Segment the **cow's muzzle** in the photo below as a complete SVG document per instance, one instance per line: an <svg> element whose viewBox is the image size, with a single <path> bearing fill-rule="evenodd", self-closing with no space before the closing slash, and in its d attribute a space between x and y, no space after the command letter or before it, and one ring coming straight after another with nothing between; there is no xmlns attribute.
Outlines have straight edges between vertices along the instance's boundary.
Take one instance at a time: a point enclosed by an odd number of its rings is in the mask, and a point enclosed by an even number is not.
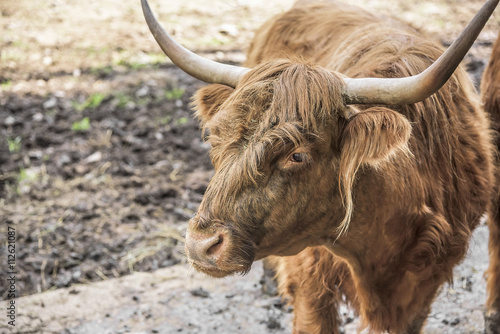
<svg viewBox="0 0 500 334"><path fill-rule="evenodd" d="M255 245L249 236L233 229L227 227L235 224L216 222L218 223L202 221L197 218L193 218L190 222L187 230L185 248L188 259L195 269L214 277L223 277L232 274L245 274L250 269L251 265L255 258Z"/></svg>

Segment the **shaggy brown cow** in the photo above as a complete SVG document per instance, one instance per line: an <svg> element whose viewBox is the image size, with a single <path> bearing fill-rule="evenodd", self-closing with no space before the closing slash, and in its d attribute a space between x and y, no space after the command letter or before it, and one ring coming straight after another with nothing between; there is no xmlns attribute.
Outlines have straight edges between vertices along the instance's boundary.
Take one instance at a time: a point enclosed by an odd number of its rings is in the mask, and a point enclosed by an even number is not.
<svg viewBox="0 0 500 334"><path fill-rule="evenodd" d="M142 0L147 22L161 47L174 62L191 75L213 84L200 89L195 96L196 114L204 129L209 130L210 154L216 172L208 187L197 214L189 223L186 239L186 251L195 268L216 277L248 271L253 261L269 256L276 269L280 290L292 298L295 312L294 333L339 333L338 303L347 302L355 309L371 332L419 333L439 287L452 279L452 269L465 255L471 233L490 208L494 190L494 146L490 126L473 86L462 68L456 68L498 2L490 0L467 29L437 62L443 48L418 31L400 22L332 1L298 1L290 11L273 18L258 31L252 43L245 69L218 64L192 54L170 38L155 20L146 2ZM498 268L490 270L489 326L496 332L498 324ZM498 215L491 215L493 249L500 244Z"/></svg>
<svg viewBox="0 0 500 334"><path fill-rule="evenodd" d="M487 272L488 290L488 299L486 303L486 332L487 334L500 332L500 300L500 200L500 186L497 181L497 185L496 194L493 199L489 223L490 234L489 247L489 254L490 264ZM489 63L483 75L481 86L481 92L485 110L491 115L492 127L496 132L495 142L497 150L500 152L500 120L500 34L493 47L492 55ZM496 160L497 167L496 172L496 181L500 179L500 159L498 154Z"/></svg>

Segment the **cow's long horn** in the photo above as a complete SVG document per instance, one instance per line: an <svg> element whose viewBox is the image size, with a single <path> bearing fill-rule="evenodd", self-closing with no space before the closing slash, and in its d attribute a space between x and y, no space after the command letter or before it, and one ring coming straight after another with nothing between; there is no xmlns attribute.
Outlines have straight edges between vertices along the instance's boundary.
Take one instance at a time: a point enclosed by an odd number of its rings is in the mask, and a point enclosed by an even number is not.
<svg viewBox="0 0 500 334"><path fill-rule="evenodd" d="M147 0L141 0L143 12L147 23L154 37L163 51L172 61L176 65L191 76L208 83L219 83L235 87L242 75L246 73L248 69L243 67L239 67L215 62L200 56L188 50L174 40L162 27L156 19L149 6Z"/></svg>
<svg viewBox="0 0 500 334"><path fill-rule="evenodd" d="M441 57L421 74L404 78L345 78L346 86L344 93L344 99L346 104L383 104L398 105L415 103L423 100L435 93L442 87L453 73L463 59L494 10L500 0L488 0L465 29Z"/></svg>

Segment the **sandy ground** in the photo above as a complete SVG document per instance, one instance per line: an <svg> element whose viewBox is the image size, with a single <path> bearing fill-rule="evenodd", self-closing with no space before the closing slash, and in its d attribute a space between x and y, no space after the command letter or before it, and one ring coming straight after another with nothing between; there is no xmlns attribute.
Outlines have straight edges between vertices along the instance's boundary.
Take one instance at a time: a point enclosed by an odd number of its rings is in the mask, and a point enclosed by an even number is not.
<svg viewBox="0 0 500 334"><path fill-rule="evenodd" d="M258 334L263 333L291 333L291 309L284 304L279 297L263 293L262 278L263 272L261 261L255 263L249 274L244 277L232 277L216 280L190 270L186 265L178 265L158 270L152 273L137 273L119 278L83 285L79 285L19 298L17 302L19 310L15 333L61 333L82 334L105 333L219 333L223 334L238 333ZM485 284L482 273L487 268L487 228L483 225L476 230L467 258L455 271L453 286L445 286L434 304L424 332L435 334L463 334L482 333L484 328L482 307L485 293ZM344 308L343 315L346 320L345 333L356 333L360 325L352 313ZM0 333L10 333L7 326L0 323ZM6 301L0 303L0 308L5 309L8 305Z"/></svg>

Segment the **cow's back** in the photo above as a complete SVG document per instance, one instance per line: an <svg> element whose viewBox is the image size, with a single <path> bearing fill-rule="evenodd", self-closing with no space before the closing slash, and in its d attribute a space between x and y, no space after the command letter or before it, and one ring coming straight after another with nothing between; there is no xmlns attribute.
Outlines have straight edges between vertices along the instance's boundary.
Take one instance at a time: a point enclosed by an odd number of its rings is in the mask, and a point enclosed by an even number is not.
<svg viewBox="0 0 500 334"><path fill-rule="evenodd" d="M317 61L321 59L330 58L351 32L369 21L377 21L378 19L367 12L361 11L347 5L334 2L299 1L289 11L277 15L268 21L257 31L248 51L246 66L253 67L257 64L272 59L298 56L310 59L321 65L326 65Z"/></svg>
<svg viewBox="0 0 500 334"><path fill-rule="evenodd" d="M376 75L381 76L381 65L378 60L387 56L387 64L404 53L411 52L412 47L426 50L426 67L444 51L439 44L432 42L425 36L415 29L400 21L387 17L376 16L369 12L356 7L334 1L318 1L304 0L298 2L287 12L277 15L263 25L257 32L250 46L245 65L251 67L268 60L280 58L291 58L304 59L321 66L344 74L351 77L363 77ZM370 59L375 60L375 64L370 64Z"/></svg>

